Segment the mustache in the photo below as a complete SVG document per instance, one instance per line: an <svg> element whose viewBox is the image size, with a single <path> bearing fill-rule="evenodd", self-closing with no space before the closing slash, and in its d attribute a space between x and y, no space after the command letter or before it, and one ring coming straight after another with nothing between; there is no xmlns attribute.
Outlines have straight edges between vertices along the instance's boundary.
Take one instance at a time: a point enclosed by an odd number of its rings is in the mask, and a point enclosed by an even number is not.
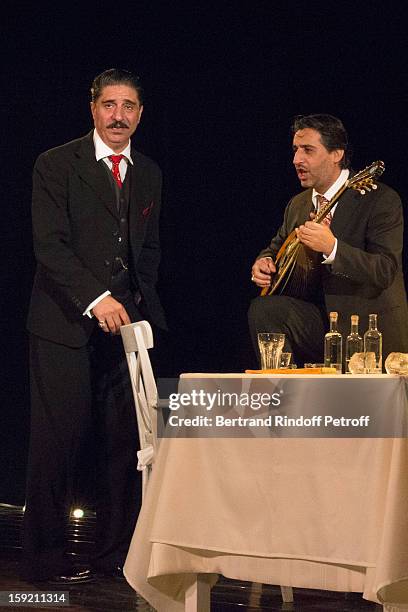
<svg viewBox="0 0 408 612"><path fill-rule="evenodd" d="M123 122L119 121L114 121L116 122L113 122L107 126L108 130L110 128L123 128L128 129L128 125Z"/></svg>

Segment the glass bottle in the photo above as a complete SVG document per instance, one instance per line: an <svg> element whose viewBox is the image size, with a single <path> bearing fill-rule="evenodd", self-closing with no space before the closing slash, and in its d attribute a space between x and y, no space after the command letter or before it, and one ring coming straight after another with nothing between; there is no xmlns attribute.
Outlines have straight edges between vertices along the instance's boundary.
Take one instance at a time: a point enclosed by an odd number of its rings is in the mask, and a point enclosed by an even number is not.
<svg viewBox="0 0 408 612"><path fill-rule="evenodd" d="M358 330L359 322L359 315L351 315L351 329L349 334L346 339L346 373L350 373L349 366L349 362L351 358L354 353L363 353L363 338L359 334Z"/></svg>
<svg viewBox="0 0 408 612"><path fill-rule="evenodd" d="M377 314L369 314L369 327L364 336L364 349L366 362L365 373L375 373L382 374L382 335L377 328ZM374 359L370 359L370 355L366 353L374 353L375 357L375 363Z"/></svg>
<svg viewBox="0 0 408 612"><path fill-rule="evenodd" d="M330 331L325 335L324 344L324 357L325 367L335 367L338 373L341 374L342 370L342 337L340 333L337 329L338 316L338 312L330 312L329 316L330 318Z"/></svg>

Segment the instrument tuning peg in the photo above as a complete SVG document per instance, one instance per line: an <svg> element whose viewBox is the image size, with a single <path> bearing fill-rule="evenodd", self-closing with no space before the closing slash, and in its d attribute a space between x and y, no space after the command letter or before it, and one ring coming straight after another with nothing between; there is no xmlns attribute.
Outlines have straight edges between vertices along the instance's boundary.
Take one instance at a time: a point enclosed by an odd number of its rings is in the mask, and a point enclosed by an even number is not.
<svg viewBox="0 0 408 612"><path fill-rule="evenodd" d="M378 185L374 183L372 185L372 189L375 190L378 188Z"/></svg>

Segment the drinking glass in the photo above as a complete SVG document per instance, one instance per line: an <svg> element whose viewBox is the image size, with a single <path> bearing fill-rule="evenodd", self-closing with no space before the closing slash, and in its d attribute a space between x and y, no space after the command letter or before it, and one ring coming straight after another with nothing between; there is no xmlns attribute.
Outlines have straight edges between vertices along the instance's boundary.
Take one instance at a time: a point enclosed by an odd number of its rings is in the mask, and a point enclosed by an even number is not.
<svg viewBox="0 0 408 612"><path fill-rule="evenodd" d="M280 368L285 369L290 368L291 366L292 353L290 352L283 352L281 353L280 362Z"/></svg>
<svg viewBox="0 0 408 612"><path fill-rule="evenodd" d="M285 334L270 332L263 332L258 334L258 342L261 358L261 369L279 369L280 363L281 355L285 340Z"/></svg>

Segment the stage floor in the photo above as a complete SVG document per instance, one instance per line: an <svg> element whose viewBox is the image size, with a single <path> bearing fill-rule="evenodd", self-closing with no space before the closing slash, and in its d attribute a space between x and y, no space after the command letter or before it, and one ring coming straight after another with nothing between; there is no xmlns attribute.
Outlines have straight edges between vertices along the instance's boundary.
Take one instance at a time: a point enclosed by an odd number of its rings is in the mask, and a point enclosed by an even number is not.
<svg viewBox="0 0 408 612"><path fill-rule="evenodd" d="M233 581L221 577L211 592L211 611L216 612L251 611L288 612L380 612L382 607L363 600L359 594L346 594L333 592L302 589L294 589L294 604L282 604L280 588L269 585L253 585L247 582ZM104 578L99 578L92 582L64 589L70 592L70 606L35 609L76 612L149 612L153 609L124 581ZM0 591L53 591L62 589L49 586L44 583L26 583L19 579L18 566L20 554L20 530L22 515L22 507L0 504ZM95 518L90 512L85 518L72 521L69 532L70 550L79 563L85 563L92 545ZM28 610L28 607L0 607L0 611L21 610Z"/></svg>

